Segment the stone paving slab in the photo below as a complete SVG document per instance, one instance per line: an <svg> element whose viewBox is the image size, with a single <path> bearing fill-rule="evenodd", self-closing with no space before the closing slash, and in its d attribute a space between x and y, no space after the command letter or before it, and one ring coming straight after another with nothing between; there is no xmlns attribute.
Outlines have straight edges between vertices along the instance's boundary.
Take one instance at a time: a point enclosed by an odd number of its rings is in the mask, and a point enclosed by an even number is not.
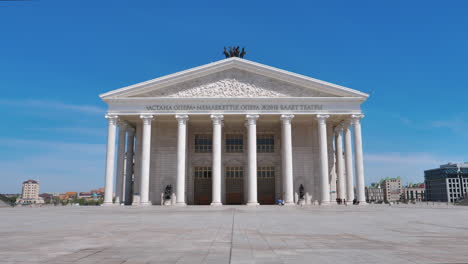
<svg viewBox="0 0 468 264"><path fill-rule="evenodd" d="M440 206L392 206L380 205L358 206L335 206L324 207L315 206L293 207L265 206L256 207L236 206L211 207L207 206L169 207L53 207L31 208L0 208L0 263L72 263L76 264L111 263L296 263L468 263L468 207Z"/></svg>

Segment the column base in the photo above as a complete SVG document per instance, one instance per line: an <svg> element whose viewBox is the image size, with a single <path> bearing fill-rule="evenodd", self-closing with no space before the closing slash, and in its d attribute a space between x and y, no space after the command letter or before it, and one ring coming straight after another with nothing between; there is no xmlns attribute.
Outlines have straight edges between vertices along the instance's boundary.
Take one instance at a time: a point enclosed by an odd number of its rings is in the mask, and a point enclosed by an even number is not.
<svg viewBox="0 0 468 264"><path fill-rule="evenodd" d="M370 204L365 201L359 201L359 205L358 203L359 207L361 205L366 206L364 205L368 205Z"/></svg>
<svg viewBox="0 0 468 264"><path fill-rule="evenodd" d="M329 201L321 201L320 200L319 205L323 206L327 206L333 204Z"/></svg>
<svg viewBox="0 0 468 264"><path fill-rule="evenodd" d="M150 206L153 204L150 202L141 202L137 205L142 206Z"/></svg>
<svg viewBox="0 0 468 264"><path fill-rule="evenodd" d="M257 206L260 204L257 202L249 202L245 205L250 206Z"/></svg>
<svg viewBox="0 0 468 264"><path fill-rule="evenodd" d="M114 203L110 202L104 202L104 203L100 205L102 206L114 206Z"/></svg>
<svg viewBox="0 0 468 264"><path fill-rule="evenodd" d="M221 206L224 205L220 202L213 202L209 205L212 206Z"/></svg>
<svg viewBox="0 0 468 264"><path fill-rule="evenodd" d="M173 205L175 206L180 206L183 207L188 205L184 202L178 202Z"/></svg>
<svg viewBox="0 0 468 264"><path fill-rule="evenodd" d="M286 204L285 202L283 206L295 206L297 205L293 202L286 202Z"/></svg>

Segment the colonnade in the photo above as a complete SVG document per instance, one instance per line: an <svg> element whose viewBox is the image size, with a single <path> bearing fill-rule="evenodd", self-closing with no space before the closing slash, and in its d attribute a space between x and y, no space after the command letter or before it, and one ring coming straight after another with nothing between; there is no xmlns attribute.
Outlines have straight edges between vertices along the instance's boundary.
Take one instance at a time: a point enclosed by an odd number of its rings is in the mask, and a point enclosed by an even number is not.
<svg viewBox="0 0 468 264"><path fill-rule="evenodd" d="M355 198L353 180L353 174L356 174L356 198L361 204L365 203L364 176L361 130L360 121L363 115L352 115L334 128L335 138L335 153L337 181L337 198L351 201ZM117 173L115 203L126 203L132 195L130 186L132 182L135 129L125 122L118 122L118 115L106 115L108 122L107 153L106 162L104 205L113 205L116 130L119 125L117 165ZM282 142L281 146L282 158L282 187L283 199L286 205L294 205L292 130L291 123L295 115L290 114L282 114L280 118L282 126ZM176 197L176 205L185 206L186 202L185 191L186 187L187 123L190 117L185 114L174 115L178 123L177 148L177 171L175 191ZM257 132L256 125L259 115L255 114L247 114L245 118L248 135L247 205L258 205L257 196ZM212 206L222 205L221 193L222 187L221 177L222 161L222 123L224 118L223 114L211 114L213 130L212 155ZM143 123L141 140L142 144L140 156L140 193L139 205L151 205L149 198L151 135L151 124L154 116L150 114L139 115ZM329 172L327 138L327 120L330 116L326 114L316 114L319 143L320 171L320 203L325 205L331 203ZM351 125L354 131L354 171L353 167Z"/></svg>

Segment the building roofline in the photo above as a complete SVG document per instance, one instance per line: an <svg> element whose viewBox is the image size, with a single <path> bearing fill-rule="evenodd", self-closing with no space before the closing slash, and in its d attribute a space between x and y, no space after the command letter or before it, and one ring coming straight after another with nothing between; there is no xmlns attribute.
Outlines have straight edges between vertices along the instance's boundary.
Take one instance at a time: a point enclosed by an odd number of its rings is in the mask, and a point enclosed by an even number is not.
<svg viewBox="0 0 468 264"><path fill-rule="evenodd" d="M337 95L350 95L367 99L370 95L353 89L324 81L298 74L284 70L247 60L233 57L214 62L160 77L128 86L104 93L99 95L102 100L114 98L118 96L122 96L127 94L143 92L151 88L155 85L167 86L194 78L200 75L204 75L229 69L236 68L263 75L272 78L280 79L287 82L294 83L298 85L309 86L313 85L317 88L326 92Z"/></svg>

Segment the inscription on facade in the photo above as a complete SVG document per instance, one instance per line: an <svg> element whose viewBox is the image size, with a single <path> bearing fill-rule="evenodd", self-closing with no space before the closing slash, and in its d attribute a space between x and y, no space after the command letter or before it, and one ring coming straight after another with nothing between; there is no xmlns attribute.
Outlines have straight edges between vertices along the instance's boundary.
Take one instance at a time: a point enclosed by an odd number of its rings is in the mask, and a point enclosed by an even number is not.
<svg viewBox="0 0 468 264"><path fill-rule="evenodd" d="M323 109L323 105L317 104L289 104L285 105L277 104L255 105L232 105L228 104L216 105L190 105L192 104L174 105L157 104L153 105L148 105L144 107L148 111L208 111L212 110L231 111L257 110L258 111L279 111L283 110L294 111L314 111Z"/></svg>

